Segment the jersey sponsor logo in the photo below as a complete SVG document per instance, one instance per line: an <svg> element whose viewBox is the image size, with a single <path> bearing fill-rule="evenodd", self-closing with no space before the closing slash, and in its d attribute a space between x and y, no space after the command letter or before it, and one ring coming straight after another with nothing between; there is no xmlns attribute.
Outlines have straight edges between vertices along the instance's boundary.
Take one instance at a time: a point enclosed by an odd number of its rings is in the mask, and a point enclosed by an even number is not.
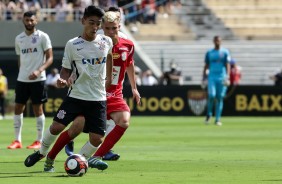
<svg viewBox="0 0 282 184"><path fill-rule="evenodd" d="M113 92L107 92L106 95L108 97L115 97L115 93Z"/></svg>
<svg viewBox="0 0 282 184"><path fill-rule="evenodd" d="M127 52L122 52L121 57L123 61L126 61L127 57Z"/></svg>
<svg viewBox="0 0 282 184"><path fill-rule="evenodd" d="M88 64L93 65L106 63L106 57L103 57L99 58L93 58L89 59L83 58L82 60L82 64Z"/></svg>
<svg viewBox="0 0 282 184"><path fill-rule="evenodd" d="M117 53L113 53L112 56L113 54L113 59L117 59L121 56Z"/></svg>
<svg viewBox="0 0 282 184"><path fill-rule="evenodd" d="M25 54L37 52L37 48L25 48L27 49L22 49L22 54Z"/></svg>
<svg viewBox="0 0 282 184"><path fill-rule="evenodd" d="M73 43L73 45L76 45L84 43L84 41L83 40Z"/></svg>
<svg viewBox="0 0 282 184"><path fill-rule="evenodd" d="M204 111L206 107L207 103L207 93L206 91L196 90L190 90L187 95L188 99L188 103L191 110L195 115L201 115Z"/></svg>
<svg viewBox="0 0 282 184"><path fill-rule="evenodd" d="M112 79L112 85L117 85L118 83L118 81L120 73L121 67L119 66L113 66L113 70L112 75L113 76Z"/></svg>
<svg viewBox="0 0 282 184"><path fill-rule="evenodd" d="M118 49L121 50L128 51L128 48L127 47L123 47Z"/></svg>

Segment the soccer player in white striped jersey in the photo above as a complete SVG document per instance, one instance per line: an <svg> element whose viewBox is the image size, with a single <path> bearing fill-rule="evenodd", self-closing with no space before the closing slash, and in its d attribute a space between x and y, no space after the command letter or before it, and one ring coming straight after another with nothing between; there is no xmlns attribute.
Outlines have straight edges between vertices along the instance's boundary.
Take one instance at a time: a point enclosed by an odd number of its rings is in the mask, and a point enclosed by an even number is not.
<svg viewBox="0 0 282 184"><path fill-rule="evenodd" d="M66 139L60 143L65 145L83 130L76 128L72 128L71 131L67 130L62 132L76 117L83 116L86 120L85 125L89 131L89 142L92 146L97 148L101 143L105 134L106 122L106 88L110 86L112 82L112 50L113 44L111 38L100 34L97 35L96 33L100 26L104 12L102 9L95 6L88 6L85 10L82 20L82 23L84 27L83 34L68 41L66 45L60 75L61 78L57 80L57 86L62 87L69 86L68 80L73 72L76 74L76 78L69 88L67 96L64 100L57 112L49 129L45 131L42 143L40 150L28 156L24 163L26 167L30 167L46 156L50 146L55 140L58 134ZM53 161L47 157L44 167L44 171L49 172L54 172ZM108 165L97 158L95 167L100 170L107 169ZM72 123L71 127L76 125Z"/></svg>
<svg viewBox="0 0 282 184"><path fill-rule="evenodd" d="M104 160L111 160L115 161L119 159L120 157L120 155L116 153L113 152L113 150L110 150L109 152L105 154L102 158ZM107 136L115 126L115 122L111 119L108 119L106 123L106 132L105 136ZM72 141L65 146L65 151L68 156L69 156L73 154L74 146L74 141ZM108 12L115 12L120 19L121 17L121 13L119 8L117 7L109 7ZM119 31L118 32L118 37L127 39L128 37L123 32ZM97 32L97 34L103 34L104 36L104 32L103 29L99 29Z"/></svg>
<svg viewBox="0 0 282 184"><path fill-rule="evenodd" d="M44 87L46 76L45 69L49 67L53 62L53 55L51 42L49 36L45 33L40 30L36 29L37 21L35 13L30 11L24 13L23 18L23 23L25 27L25 31L19 34L15 39L15 47L16 53L19 57L18 58L19 72L16 85L15 94L15 111L14 120L15 140L6 148L11 149L17 149L22 148L21 134L23 123L23 112L25 108L26 103L30 97L31 99L33 111L36 118L37 138L31 145L27 146L28 149L37 149L41 147L42 136L44 130L45 118L43 110L43 103L47 102L47 93Z"/></svg>

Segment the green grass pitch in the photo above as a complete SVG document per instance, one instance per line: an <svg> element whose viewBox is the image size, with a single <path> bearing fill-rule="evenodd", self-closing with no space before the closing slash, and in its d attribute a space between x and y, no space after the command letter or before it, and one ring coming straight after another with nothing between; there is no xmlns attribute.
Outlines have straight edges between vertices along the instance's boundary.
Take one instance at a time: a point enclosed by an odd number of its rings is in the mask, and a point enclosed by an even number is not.
<svg viewBox="0 0 282 184"><path fill-rule="evenodd" d="M36 139L35 118L25 118L22 136L24 149L10 150L6 149L14 137L13 120L0 120L0 184L48 184L52 183L67 184L148 184L208 184L212 183L219 184L241 184L250 183L254 184L267 183L282 183L282 122L281 117L222 117L223 127L218 127L212 124L208 125L203 124L204 117L132 117L130 127L118 144L114 147L115 152L121 154L121 160L108 162L109 168L103 172L95 169L89 169L86 175L82 177L68 177L63 168L64 161L67 157L63 150L58 156L55 165L56 173L42 173L44 161L41 161L31 168L26 168L23 163L24 159L34 151L24 148ZM88 138L86 134L82 134L76 139L75 146L75 151L78 152L80 148ZM51 118L47 118L46 123L47 128L51 122Z"/></svg>

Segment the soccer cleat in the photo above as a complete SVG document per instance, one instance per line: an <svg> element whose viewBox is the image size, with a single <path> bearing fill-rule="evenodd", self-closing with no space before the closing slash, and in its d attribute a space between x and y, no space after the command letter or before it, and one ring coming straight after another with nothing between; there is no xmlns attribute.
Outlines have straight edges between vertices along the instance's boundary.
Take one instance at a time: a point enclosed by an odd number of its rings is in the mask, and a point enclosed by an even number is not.
<svg viewBox="0 0 282 184"><path fill-rule="evenodd" d="M91 168L97 168L99 170L104 170L108 168L108 164L104 162L97 157L93 157L95 156L91 157L88 159L88 166Z"/></svg>
<svg viewBox="0 0 282 184"><path fill-rule="evenodd" d="M20 141L16 140L14 141L6 148L11 149L18 149L22 148L22 145Z"/></svg>
<svg viewBox="0 0 282 184"><path fill-rule="evenodd" d="M26 147L28 149L40 149L41 145L41 142L39 141L34 141L32 144Z"/></svg>
<svg viewBox="0 0 282 184"><path fill-rule="evenodd" d="M115 153L111 150L109 152L105 154L102 158L102 160L113 161L117 161L120 157L120 155Z"/></svg>
<svg viewBox="0 0 282 184"><path fill-rule="evenodd" d="M53 167L54 163L54 160L48 157L47 156L44 166L44 172L55 172L54 165Z"/></svg>
<svg viewBox="0 0 282 184"><path fill-rule="evenodd" d="M206 116L205 123L207 125L208 125L210 120L210 116Z"/></svg>
<svg viewBox="0 0 282 184"><path fill-rule="evenodd" d="M65 153L69 156L73 155L74 145L74 141L70 141L65 147Z"/></svg>
<svg viewBox="0 0 282 184"><path fill-rule="evenodd" d="M221 126L222 126L222 123L218 121L214 123L216 124L214 125Z"/></svg>
<svg viewBox="0 0 282 184"><path fill-rule="evenodd" d="M40 154L40 153L39 151L35 151L35 152L28 156L25 161L24 163L26 167L30 167L34 165L39 161L45 157L44 155Z"/></svg>

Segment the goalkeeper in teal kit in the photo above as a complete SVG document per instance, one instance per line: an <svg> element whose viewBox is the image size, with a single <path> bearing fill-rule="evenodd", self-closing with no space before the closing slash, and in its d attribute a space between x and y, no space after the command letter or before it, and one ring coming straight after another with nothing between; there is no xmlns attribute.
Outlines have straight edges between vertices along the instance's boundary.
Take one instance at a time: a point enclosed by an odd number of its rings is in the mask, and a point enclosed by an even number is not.
<svg viewBox="0 0 282 184"><path fill-rule="evenodd" d="M221 43L221 39L219 36L215 36L213 41L215 47L207 52L205 58L205 64L203 74L203 82L205 83L207 79L208 91L208 95L207 114L205 122L208 125L209 121L213 114L213 109L215 105L215 125L221 126L222 124L220 120L223 108L223 101L226 94L227 88L230 82L229 81L230 66L229 61L230 63L231 58L230 54L228 50L220 47Z"/></svg>

